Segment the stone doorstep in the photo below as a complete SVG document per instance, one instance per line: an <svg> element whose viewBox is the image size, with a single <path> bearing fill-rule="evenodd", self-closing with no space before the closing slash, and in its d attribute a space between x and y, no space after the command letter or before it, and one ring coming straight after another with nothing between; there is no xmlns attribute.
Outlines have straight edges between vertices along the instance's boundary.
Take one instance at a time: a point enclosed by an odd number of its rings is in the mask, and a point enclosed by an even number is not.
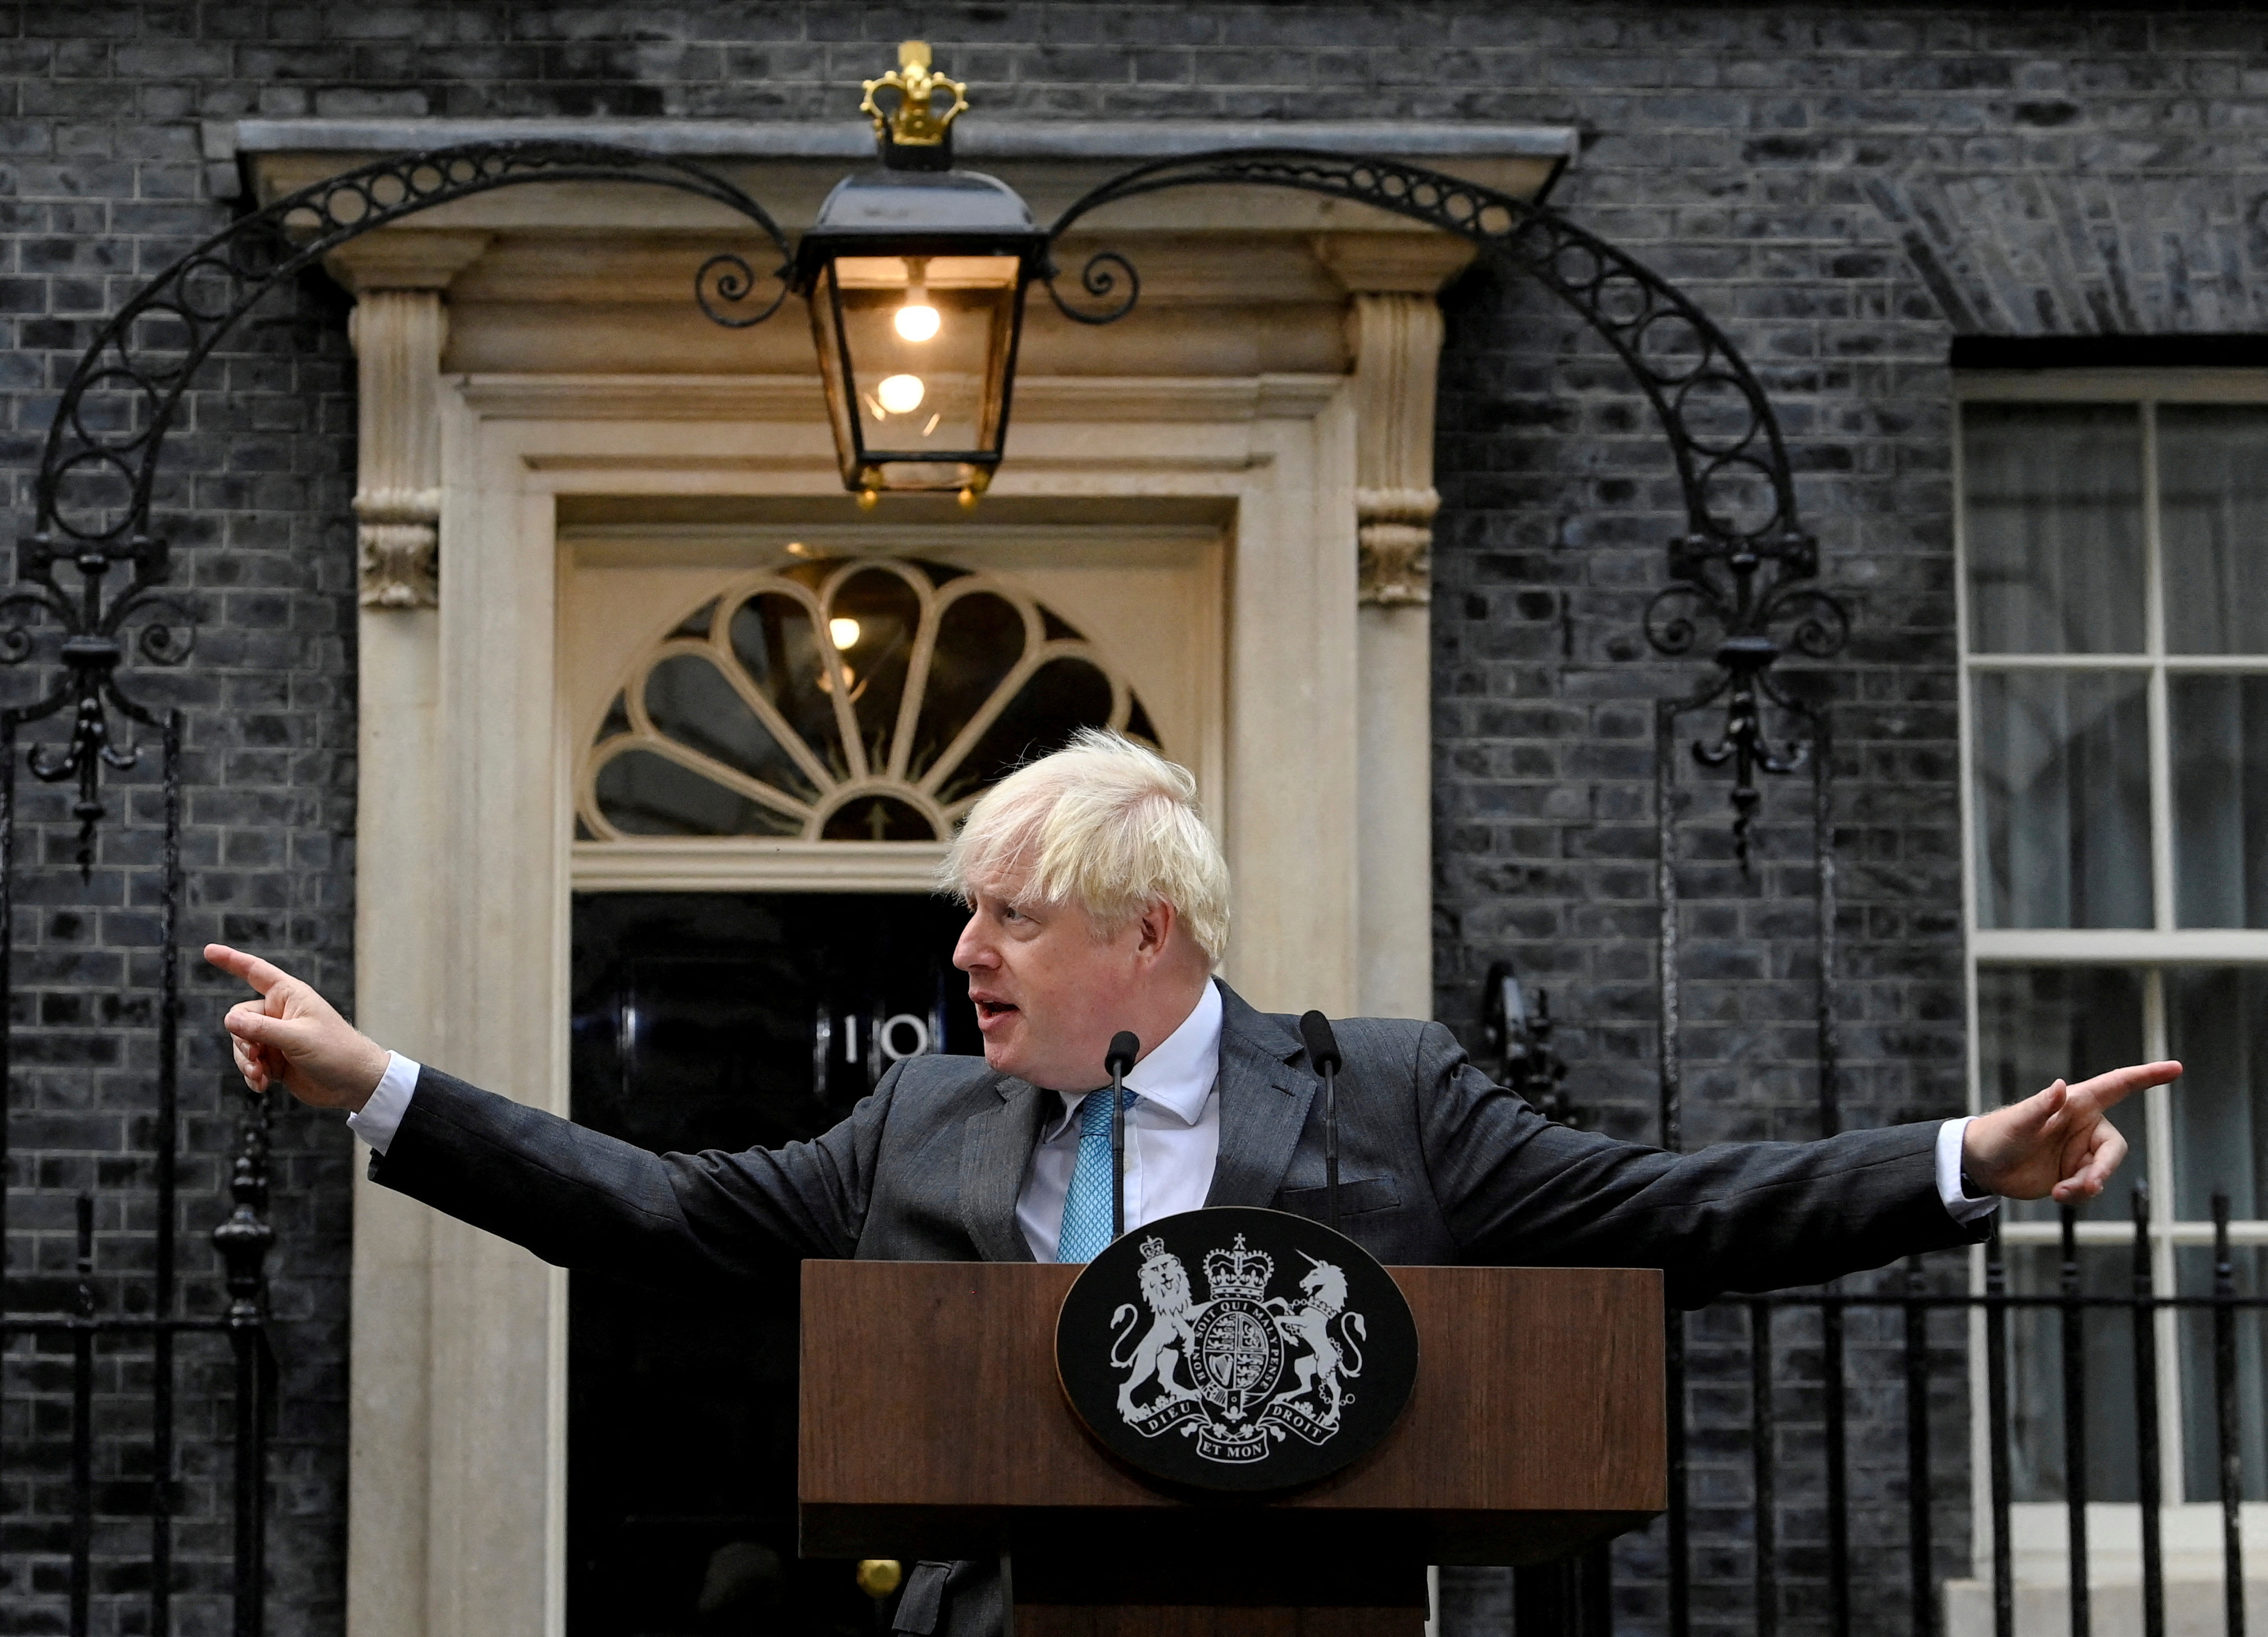
<svg viewBox="0 0 2268 1637"><path fill-rule="evenodd" d="M2221 1637L2225 1630L2223 1580L2187 1575L2164 1582L2165 1637ZM2068 1584L2018 1582L2014 1593L2014 1637L2068 1637L2071 1626ZM2089 1608L2093 1637L2141 1637L2144 1631L2139 1580L2111 1580L2089 1582ZM1944 1637L1993 1637L1993 1601L1991 1582L1978 1578L1944 1582ZM2257 1629L2257 1621L2268 1616L2268 1579L2246 1578L2247 1629Z"/></svg>

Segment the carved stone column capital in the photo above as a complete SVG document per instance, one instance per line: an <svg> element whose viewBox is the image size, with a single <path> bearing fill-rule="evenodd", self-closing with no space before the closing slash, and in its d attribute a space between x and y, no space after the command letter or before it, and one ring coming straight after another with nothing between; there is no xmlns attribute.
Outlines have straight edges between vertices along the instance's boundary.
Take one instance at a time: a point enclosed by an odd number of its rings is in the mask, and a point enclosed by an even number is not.
<svg viewBox="0 0 2268 1637"><path fill-rule="evenodd" d="M1440 502L1432 488L1358 488L1356 494L1359 558L1359 601L1381 606L1423 604L1430 600L1429 576L1432 520Z"/></svg>
<svg viewBox="0 0 2268 1637"><path fill-rule="evenodd" d="M1425 604L1430 598L1429 575L1432 521L1440 502L1432 483L1434 395L1443 329L1440 312L1432 296L1407 290L1356 291L1351 299L1348 330L1356 357L1357 481L1356 498L1361 602L1383 606Z"/></svg>
<svg viewBox="0 0 2268 1637"><path fill-rule="evenodd" d="M437 606L438 527L440 516L439 448L434 379L445 334L446 316L438 290L424 289L366 289L361 292L350 329L359 361L358 475L354 506L359 525L360 605L369 608L403 609Z"/></svg>
<svg viewBox="0 0 2268 1637"><path fill-rule="evenodd" d="M357 297L349 332L359 362L358 473L354 506L359 525L360 603L368 608L409 609L437 606L438 528L440 514L438 415L434 386L448 320L442 294L455 276L486 252L493 235L479 231L390 227L345 244L326 259L326 270Z"/></svg>

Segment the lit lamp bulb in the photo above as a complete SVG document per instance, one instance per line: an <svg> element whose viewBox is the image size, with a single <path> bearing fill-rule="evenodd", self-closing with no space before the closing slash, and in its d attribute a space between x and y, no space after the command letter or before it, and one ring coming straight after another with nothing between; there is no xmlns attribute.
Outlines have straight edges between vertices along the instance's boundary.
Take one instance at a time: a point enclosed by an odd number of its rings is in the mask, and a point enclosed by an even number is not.
<svg viewBox="0 0 2268 1637"><path fill-rule="evenodd" d="M828 620L829 636L837 651L848 650L857 643L861 634L859 620L850 617L834 617Z"/></svg>
<svg viewBox="0 0 2268 1637"><path fill-rule="evenodd" d="M910 342L924 342L938 334L941 320L938 311L929 304L926 290L927 257L906 257L905 261L907 275L907 292L905 301L894 315L894 327L901 338Z"/></svg>
<svg viewBox="0 0 2268 1637"><path fill-rule="evenodd" d="M876 385L876 399L885 411L893 414L908 414L920 406L925 395L924 383L917 376L901 373L885 378Z"/></svg>

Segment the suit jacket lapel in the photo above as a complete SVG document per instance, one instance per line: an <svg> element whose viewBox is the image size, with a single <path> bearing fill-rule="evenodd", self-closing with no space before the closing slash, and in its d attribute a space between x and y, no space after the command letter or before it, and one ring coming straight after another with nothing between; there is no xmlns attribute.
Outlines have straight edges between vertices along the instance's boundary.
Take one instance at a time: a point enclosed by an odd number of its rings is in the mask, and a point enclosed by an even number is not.
<svg viewBox="0 0 2268 1637"><path fill-rule="evenodd" d="M998 1103L970 1118L965 1126L960 1193L962 1222L982 1260L997 1262L1034 1260L1016 1219L1016 1202L1037 1139L1043 1094L1025 1082L1005 1076L996 1083Z"/></svg>
<svg viewBox="0 0 2268 1637"><path fill-rule="evenodd" d="M1298 1037L1280 1022L1258 1013L1222 983L1224 1007L1219 1083L1220 1143L1212 1182L1206 1205L1271 1207L1288 1170L1314 1092L1314 1082L1288 1067L1286 1060L1301 1050Z"/></svg>

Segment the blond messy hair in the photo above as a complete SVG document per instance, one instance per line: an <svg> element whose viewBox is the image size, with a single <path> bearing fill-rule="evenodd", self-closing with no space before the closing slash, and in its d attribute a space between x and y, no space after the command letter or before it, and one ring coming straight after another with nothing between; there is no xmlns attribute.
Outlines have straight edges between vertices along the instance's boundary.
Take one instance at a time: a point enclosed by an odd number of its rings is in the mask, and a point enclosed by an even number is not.
<svg viewBox="0 0 2268 1637"><path fill-rule="evenodd" d="M1188 771L1116 731L1091 727L1079 731L1064 749L1026 765L988 790L972 807L939 872L940 888L968 903L976 889L1009 885L1044 903L1071 902L1082 907L1106 935L1116 933L1154 902L1168 902L1209 959L1217 964L1226 946L1228 869L1197 807L1196 782Z"/></svg>

